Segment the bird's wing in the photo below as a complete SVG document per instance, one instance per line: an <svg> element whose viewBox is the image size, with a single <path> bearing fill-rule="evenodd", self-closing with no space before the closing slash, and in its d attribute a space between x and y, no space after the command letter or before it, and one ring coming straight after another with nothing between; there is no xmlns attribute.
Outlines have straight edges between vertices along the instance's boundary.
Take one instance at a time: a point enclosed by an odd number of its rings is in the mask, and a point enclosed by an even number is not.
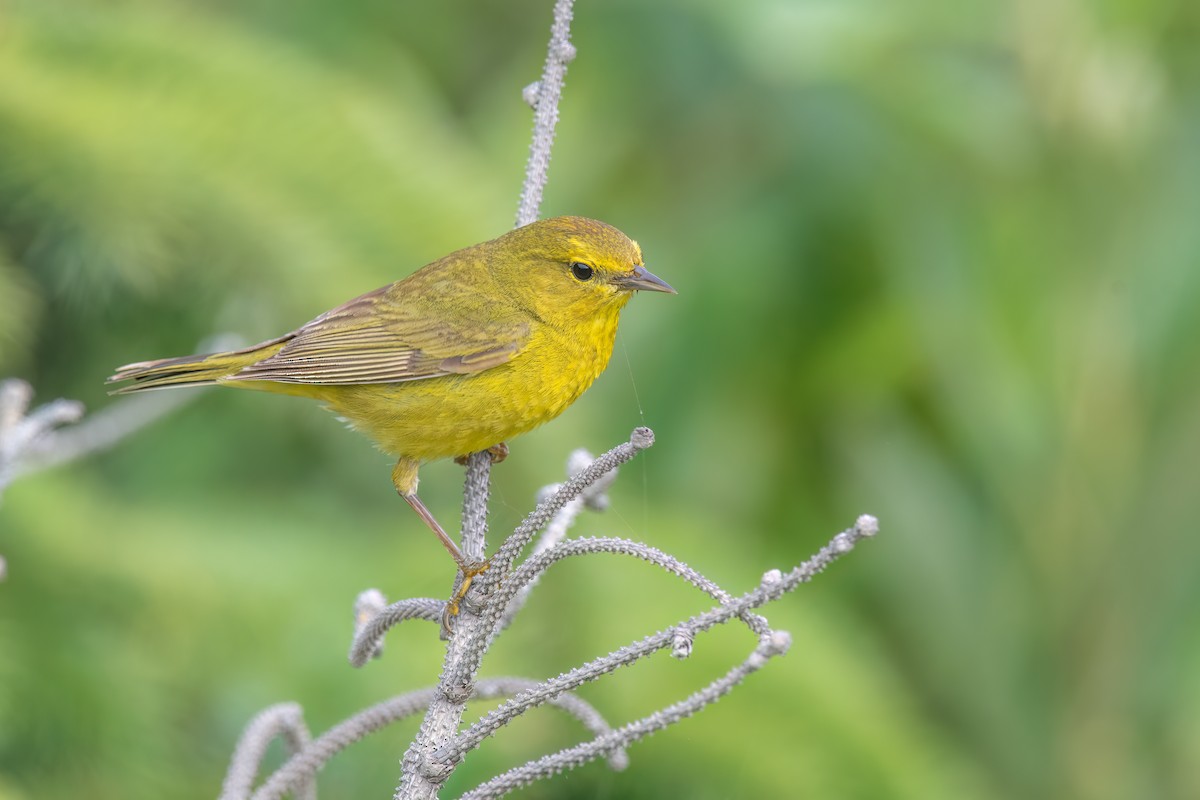
<svg viewBox="0 0 1200 800"><path fill-rule="evenodd" d="M530 335L530 322L515 309L483 301L462 303L463 307L437 307L423 301L398 302L393 287L385 287L351 301L319 317L292 333L278 352L231 375L230 380L256 380L302 384L341 385L403 382L449 375L476 373L507 362L521 350Z"/></svg>

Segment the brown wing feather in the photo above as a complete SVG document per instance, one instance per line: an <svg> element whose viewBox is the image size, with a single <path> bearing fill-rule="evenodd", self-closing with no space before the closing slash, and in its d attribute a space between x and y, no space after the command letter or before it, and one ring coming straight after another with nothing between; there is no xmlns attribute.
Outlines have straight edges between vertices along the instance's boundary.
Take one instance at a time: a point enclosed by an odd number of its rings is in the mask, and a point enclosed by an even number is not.
<svg viewBox="0 0 1200 800"><path fill-rule="evenodd" d="M404 295L396 297L399 283L366 294L330 311L295 331L280 351L229 376L230 380L259 380L289 383L335 385L391 383L478 372L507 362L520 350L529 334L529 324L514 310L492 308L488 314L471 313L468 319L455 318L451 308L427 309L425 299L403 303Z"/></svg>

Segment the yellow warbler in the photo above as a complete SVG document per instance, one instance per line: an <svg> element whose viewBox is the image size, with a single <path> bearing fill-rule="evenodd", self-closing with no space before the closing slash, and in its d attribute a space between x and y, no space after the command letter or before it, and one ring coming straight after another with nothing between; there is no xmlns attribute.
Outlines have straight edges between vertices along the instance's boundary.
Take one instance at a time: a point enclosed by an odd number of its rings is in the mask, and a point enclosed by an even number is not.
<svg viewBox="0 0 1200 800"><path fill-rule="evenodd" d="M589 387L609 362L621 309L636 289L674 293L674 289L644 268L639 246L614 227L595 220L568 216L537 221L492 240L451 253L397 282L355 298L283 336L237 351L142 362L123 366L108 381L134 381L114 394L205 383L315 398L399 459L391 475L396 489L431 528L469 578L487 566L469 564L417 496L418 469L422 462L486 450L501 458L505 441L557 416Z"/></svg>

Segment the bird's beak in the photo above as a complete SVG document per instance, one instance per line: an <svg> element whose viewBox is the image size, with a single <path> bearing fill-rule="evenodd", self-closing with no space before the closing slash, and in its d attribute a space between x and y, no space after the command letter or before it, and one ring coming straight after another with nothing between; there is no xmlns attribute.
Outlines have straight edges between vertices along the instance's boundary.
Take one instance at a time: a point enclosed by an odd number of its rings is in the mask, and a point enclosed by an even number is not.
<svg viewBox="0 0 1200 800"><path fill-rule="evenodd" d="M628 291L641 290L661 292L673 294L677 294L676 290L667 283L649 271L643 266L636 266L631 273L614 277L613 282L621 288Z"/></svg>

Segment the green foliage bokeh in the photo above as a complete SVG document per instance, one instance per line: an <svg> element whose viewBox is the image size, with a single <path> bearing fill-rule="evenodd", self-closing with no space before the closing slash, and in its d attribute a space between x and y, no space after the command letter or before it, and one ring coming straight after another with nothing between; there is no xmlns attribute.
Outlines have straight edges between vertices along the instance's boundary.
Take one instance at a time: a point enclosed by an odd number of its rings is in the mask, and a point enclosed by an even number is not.
<svg viewBox="0 0 1200 800"><path fill-rule="evenodd" d="M528 793L561 797L1180 798L1200 796L1200 554L1193 534L1200 441L1200 5L1183 0L948 3L808 0L618 2L581 2L544 214L577 213L613 222L641 242L649 266L681 293L633 299L608 373L561 419L519 440L496 474L493 531L511 528L575 446L604 450L645 421L660 443L619 479L610 513L581 520L581 532L634 536L668 550L736 592L801 560L863 511L879 516L884 535L767 613L797 644L728 699L634 748L624 775L595 764ZM0 7L0 375L29 379L43 400L63 395L106 406L104 379L119 363L190 352L215 332L266 339L455 248L502 233L514 215L531 120L519 92L541 70L550 2L443 3L12 0ZM10 574L0 586L0 799L213 797L239 729L262 706L296 699L317 731L390 694L432 683L441 661L431 626L395 632L383 660L355 672L344 661L354 594L375 585L392 597L446 595L451 563L390 489L387 460L311 403L214 390L106 454L13 484L0 507L0 547ZM487 673L547 676L706 607L702 599L640 565L600 559L553 570L522 620L498 642ZM753 643L733 629L701 638L689 662L657 659L582 692L619 723L679 698L741 658ZM449 787L458 792L500 770L583 735L571 721L542 710L472 755ZM339 755L320 777L327 796L388 797L412 723ZM456 514L461 471L445 463L425 469L422 493L443 520Z"/></svg>

